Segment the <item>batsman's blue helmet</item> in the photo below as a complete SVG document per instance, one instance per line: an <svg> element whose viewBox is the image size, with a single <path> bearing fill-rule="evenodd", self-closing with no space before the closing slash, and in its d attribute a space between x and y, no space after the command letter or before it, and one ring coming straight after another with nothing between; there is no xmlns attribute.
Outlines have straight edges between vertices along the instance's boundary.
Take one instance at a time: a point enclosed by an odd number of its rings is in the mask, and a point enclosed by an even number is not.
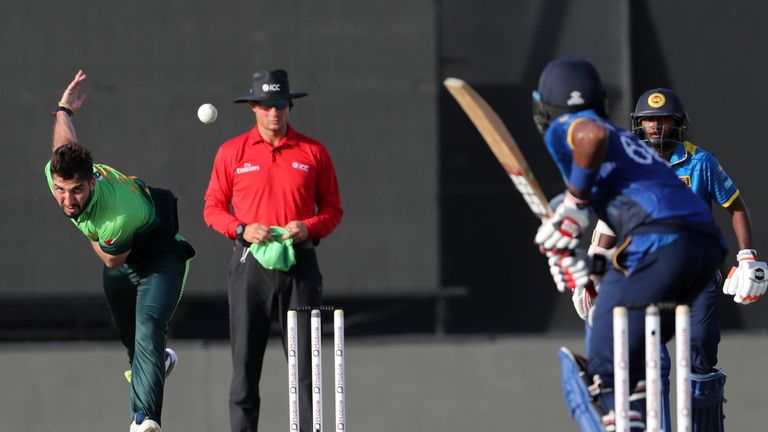
<svg viewBox="0 0 768 432"><path fill-rule="evenodd" d="M688 122L688 116L685 110L681 99L674 91L663 88L657 88L646 91L642 94L637 101L635 109L630 115L633 133L642 139L646 139L645 131L641 125L642 119L652 117L663 117L674 118L677 122L677 126L670 132L665 131L663 140L669 140L684 142L687 136ZM662 140L647 140L654 145L662 145Z"/></svg>
<svg viewBox="0 0 768 432"><path fill-rule="evenodd" d="M593 109L602 117L607 117L608 113L606 92L599 74L591 63L583 59L567 57L552 61L545 67L540 76L538 87L533 93L533 110L534 120L541 133L545 132L551 122L563 113L583 111L589 109Z"/></svg>

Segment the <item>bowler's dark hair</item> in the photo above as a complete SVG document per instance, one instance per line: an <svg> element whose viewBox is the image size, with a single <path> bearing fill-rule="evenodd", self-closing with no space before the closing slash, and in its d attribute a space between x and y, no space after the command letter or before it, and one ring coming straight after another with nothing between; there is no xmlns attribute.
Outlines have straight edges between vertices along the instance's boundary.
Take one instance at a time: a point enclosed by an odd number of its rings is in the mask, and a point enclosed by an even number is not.
<svg viewBox="0 0 768 432"><path fill-rule="evenodd" d="M53 153L51 160L51 175L55 175L65 180L89 180L93 175L93 161L91 153L89 149L75 142L59 146Z"/></svg>

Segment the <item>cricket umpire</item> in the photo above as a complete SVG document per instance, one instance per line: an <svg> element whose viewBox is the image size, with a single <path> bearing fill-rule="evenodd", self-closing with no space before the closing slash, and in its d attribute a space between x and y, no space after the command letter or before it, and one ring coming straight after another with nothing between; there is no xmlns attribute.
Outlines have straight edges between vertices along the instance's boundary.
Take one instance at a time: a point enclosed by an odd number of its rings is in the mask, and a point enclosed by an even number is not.
<svg viewBox="0 0 768 432"><path fill-rule="evenodd" d="M175 353L166 348L168 325L182 294L190 260L195 254L194 248L178 234L176 198L170 190L149 187L141 179L123 174L110 166L93 163L90 150L78 143L72 119L86 98L79 88L87 77L81 69L65 90L54 112L55 120L52 144L53 153L44 170L50 189L63 212L90 241L94 252L103 262L103 289L119 337L127 349L131 370L125 373L130 382L129 404L132 423L130 432L160 432L160 427L165 379L175 364Z"/></svg>
<svg viewBox="0 0 768 432"><path fill-rule="evenodd" d="M234 242L229 268L228 285L231 347L233 371L229 402L231 431L257 431L260 404L259 381L273 313L278 313L285 348L286 313L288 309L303 306L317 306L321 304L322 280L315 249L319 240L330 235L339 223L343 215L335 170L327 150L321 143L298 132L289 125L289 116L294 100L308 94L290 92L287 72L283 70L270 70L253 73L248 94L233 101L248 104L255 117L255 124L252 129L223 143L216 154L208 187L205 196L204 217L206 224ZM299 314L299 339L302 344L299 368L300 429L311 430L311 382L308 314ZM269 262L250 256L253 250L272 247L290 247L296 259L292 266L276 268Z"/></svg>

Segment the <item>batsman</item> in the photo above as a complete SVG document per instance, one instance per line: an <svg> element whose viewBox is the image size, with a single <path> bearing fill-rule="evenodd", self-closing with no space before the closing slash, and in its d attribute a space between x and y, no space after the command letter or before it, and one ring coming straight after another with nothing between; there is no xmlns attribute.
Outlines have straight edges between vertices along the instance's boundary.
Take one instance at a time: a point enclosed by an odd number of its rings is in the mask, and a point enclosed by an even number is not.
<svg viewBox="0 0 768 432"><path fill-rule="evenodd" d="M93 251L103 263L103 290L118 334L127 351L130 368L126 375L130 383L129 401L131 422L129 432L160 432L164 384L176 361L175 353L166 348L168 325L182 294L190 260L195 254L194 248L178 234L178 220L175 196L168 190L150 187L141 179L123 174L110 166L94 163L89 149L77 142L73 121L86 96L80 88L87 75L81 70L76 75L64 92L55 111L51 160L46 164L44 172L53 195L62 211L89 240Z"/></svg>
<svg viewBox="0 0 768 432"><path fill-rule="evenodd" d="M600 76L592 64L582 59L562 58L549 63L540 76L538 87L533 93L534 120L544 139L546 147L562 174L566 187L563 201L555 210L553 217L543 222L534 239L542 251L548 253L572 254L595 215L607 223L616 234L618 243L612 266L605 275L592 311L592 334L588 341L588 357L584 370L574 367L572 375L564 374L564 389L576 389L565 394L571 413L583 431L612 430L615 426L613 364L612 311L615 306L666 302L684 304L695 302L715 274L727 251L725 243L706 203L687 188L668 167L667 162L632 133L607 122L607 97ZM633 431L645 430L644 349L644 319L642 309L629 312L630 425ZM674 320L668 316L662 316L662 342L670 340L674 332ZM565 365L574 357L566 349L561 358Z"/></svg>

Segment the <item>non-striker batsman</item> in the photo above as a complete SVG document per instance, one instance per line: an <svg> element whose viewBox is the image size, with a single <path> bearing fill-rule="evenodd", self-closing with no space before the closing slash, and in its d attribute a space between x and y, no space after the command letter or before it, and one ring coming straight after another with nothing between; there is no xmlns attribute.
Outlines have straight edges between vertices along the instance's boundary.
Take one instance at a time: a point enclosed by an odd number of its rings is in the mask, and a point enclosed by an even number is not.
<svg viewBox="0 0 768 432"><path fill-rule="evenodd" d="M671 90L663 88L646 90L638 99L635 108L631 115L632 131L668 162L676 175L695 193L711 206L714 202L728 211L739 250L737 254L737 265L730 271L723 288L724 293L732 295L735 302L742 304L752 303L763 296L768 286L766 262L758 261L752 238L752 226L747 206L736 184L726 172L715 155L695 145L689 138L689 122L688 115L678 94ZM695 431L720 431L724 429L724 415L723 411L725 374L716 368L718 361L718 345L720 338L719 286L721 277L718 271L710 283L691 306L691 372L693 407L692 419ZM662 374L666 386L664 395L665 413L669 413L668 387L670 364L667 348L662 346ZM668 414L665 419L667 428L672 429Z"/></svg>

